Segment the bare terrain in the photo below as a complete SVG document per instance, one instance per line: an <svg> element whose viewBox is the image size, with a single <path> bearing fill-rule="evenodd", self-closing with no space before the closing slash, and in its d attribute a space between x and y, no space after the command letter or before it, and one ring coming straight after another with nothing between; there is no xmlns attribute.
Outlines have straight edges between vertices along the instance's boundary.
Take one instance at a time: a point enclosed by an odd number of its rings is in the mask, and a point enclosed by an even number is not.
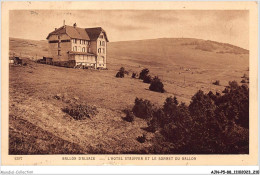
<svg viewBox="0 0 260 175"><path fill-rule="evenodd" d="M9 73L9 108L9 128L11 153L36 154L91 153L129 153L150 147L150 140L154 135L143 130L147 125L144 120L136 118L132 124L121 119L126 116L122 111L133 106L136 97L147 99L157 105L162 105L166 98L170 96L176 96L178 100L189 104L191 97L200 89L204 91L222 92L229 81L235 80L239 82L244 74L248 75L249 67L249 55L247 50L232 45L202 40L185 38L144 40L136 41L114 42L108 43L108 70L91 70L66 68L40 64L30 61L43 56L49 56L47 42L10 38L10 56L14 54L28 61L27 66L9 65ZM84 103L96 107L98 112L96 116L85 120L75 120L61 110L72 103ZM149 85L131 77L132 72L139 72L144 68L148 68L153 76L158 75L164 84L166 93L153 92L149 90ZM115 75L120 67L124 67L131 73L124 78L116 78ZM148 134L148 142L140 143L135 139L144 133ZM220 81L220 86L212 85L216 80Z"/></svg>

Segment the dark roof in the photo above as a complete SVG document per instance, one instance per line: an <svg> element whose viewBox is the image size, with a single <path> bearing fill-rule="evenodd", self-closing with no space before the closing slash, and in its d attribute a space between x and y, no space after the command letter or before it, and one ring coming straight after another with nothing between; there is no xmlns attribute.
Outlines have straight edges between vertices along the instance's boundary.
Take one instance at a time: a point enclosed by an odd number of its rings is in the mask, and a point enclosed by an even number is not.
<svg viewBox="0 0 260 175"><path fill-rule="evenodd" d="M66 34L70 37L72 38L79 39L90 40L90 39L86 31L84 30L86 29L70 26L64 25L66 26L63 26L58 29L57 29L49 34L47 38L48 39L50 35L62 34Z"/></svg>
<svg viewBox="0 0 260 175"><path fill-rule="evenodd" d="M63 26L50 33L47 38L47 39L52 35L62 34L66 34L71 38L79 39L90 40L97 40L101 32L104 32L105 37L108 43L108 37L107 39L106 33L101 27L91 28L82 28L70 26L64 25L66 26Z"/></svg>
<svg viewBox="0 0 260 175"><path fill-rule="evenodd" d="M104 31L105 38L107 41L108 42L109 42L107 36L106 37L106 33L101 27L98 27L94 28L87 28L85 29L87 32L91 40L97 40L97 39L102 31L103 33Z"/></svg>

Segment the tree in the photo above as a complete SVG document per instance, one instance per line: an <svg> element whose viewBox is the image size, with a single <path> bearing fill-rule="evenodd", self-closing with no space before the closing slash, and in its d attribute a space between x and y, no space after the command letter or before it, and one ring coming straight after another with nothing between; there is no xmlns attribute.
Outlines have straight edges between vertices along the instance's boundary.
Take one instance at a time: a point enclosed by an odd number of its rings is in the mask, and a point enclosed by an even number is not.
<svg viewBox="0 0 260 175"><path fill-rule="evenodd" d="M165 91L164 86L160 79L156 76L155 76L152 81L150 86L149 87L150 90L152 91L164 93Z"/></svg>
<svg viewBox="0 0 260 175"><path fill-rule="evenodd" d="M150 70L146 68L142 70L139 75L139 79L145 80L143 79L148 75L149 71Z"/></svg>

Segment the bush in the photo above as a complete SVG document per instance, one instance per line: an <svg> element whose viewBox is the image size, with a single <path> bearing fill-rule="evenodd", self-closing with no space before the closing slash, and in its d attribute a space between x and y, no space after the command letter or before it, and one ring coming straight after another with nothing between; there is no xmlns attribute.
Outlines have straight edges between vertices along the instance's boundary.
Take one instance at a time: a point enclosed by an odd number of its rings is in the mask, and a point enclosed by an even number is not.
<svg viewBox="0 0 260 175"><path fill-rule="evenodd" d="M133 72L131 77L134 78L136 78L137 77L137 73L135 72Z"/></svg>
<svg viewBox="0 0 260 175"><path fill-rule="evenodd" d="M124 78L124 75L127 74L128 76L128 71L126 71L124 67L121 67L117 73L116 76L118 78Z"/></svg>
<svg viewBox="0 0 260 175"><path fill-rule="evenodd" d="M227 87L228 91L228 92L223 95L224 96L219 97L217 101L214 102L218 105L218 109L216 113L219 117L224 115L230 122L234 122L239 125L243 127L248 129L249 127L249 89L247 85L245 84L239 86L237 82L233 81L234 82L229 82L229 86Z"/></svg>
<svg viewBox="0 0 260 175"><path fill-rule="evenodd" d="M134 120L134 115L132 111L127 110L126 113L126 117L123 119L128 122L133 122Z"/></svg>
<svg viewBox="0 0 260 175"><path fill-rule="evenodd" d="M247 78L247 75L245 74L240 78Z"/></svg>
<svg viewBox="0 0 260 175"><path fill-rule="evenodd" d="M149 75L148 75L144 77L143 81L144 83L148 83L148 84L152 82L152 77Z"/></svg>
<svg viewBox="0 0 260 175"><path fill-rule="evenodd" d="M164 93L165 91L164 86L160 79L159 79L156 75L153 79L149 88L151 91L159 92Z"/></svg>
<svg viewBox="0 0 260 175"><path fill-rule="evenodd" d="M148 75L149 71L150 70L146 68L142 70L139 75L139 79L145 80L143 79Z"/></svg>
<svg viewBox="0 0 260 175"><path fill-rule="evenodd" d="M146 136L143 134L142 136L138 136L137 139L138 142L143 143L146 141Z"/></svg>
<svg viewBox="0 0 260 175"><path fill-rule="evenodd" d="M221 92L224 93L228 93L229 92L228 88L226 88Z"/></svg>
<svg viewBox="0 0 260 175"><path fill-rule="evenodd" d="M214 85L220 85L220 81L219 80L215 80L217 81L213 82Z"/></svg>
<svg viewBox="0 0 260 175"><path fill-rule="evenodd" d="M76 105L68 106L63 109L63 113L64 112L68 114L76 120L83 120L87 118L90 118L96 115L97 113L97 109L95 107L91 107L86 105L83 105L79 104L81 105Z"/></svg>
<svg viewBox="0 0 260 175"><path fill-rule="evenodd" d="M244 79L240 82L242 83L246 83L246 81Z"/></svg>
<svg viewBox="0 0 260 175"><path fill-rule="evenodd" d="M133 108L132 107L132 111L136 117L142 118L145 119L151 118L154 110L154 107L149 100L145 100L137 98L135 100L135 104Z"/></svg>
<svg viewBox="0 0 260 175"><path fill-rule="evenodd" d="M119 78L124 78L124 73L120 72L117 72L116 77Z"/></svg>
<svg viewBox="0 0 260 175"><path fill-rule="evenodd" d="M136 98L135 106L136 114L144 116L150 116L147 122L148 126L147 131L151 132L155 132L155 136L151 141L153 146L148 149L149 153L164 154L245 154L249 154L249 89L246 84L239 86L237 82L233 81L226 87L226 93L222 95L216 93L216 95L211 92L207 94L200 90L192 97L190 105L188 106L183 103L179 103L176 97L167 97L162 108L156 109L153 106L149 101ZM137 138L140 143L145 142L145 135Z"/></svg>

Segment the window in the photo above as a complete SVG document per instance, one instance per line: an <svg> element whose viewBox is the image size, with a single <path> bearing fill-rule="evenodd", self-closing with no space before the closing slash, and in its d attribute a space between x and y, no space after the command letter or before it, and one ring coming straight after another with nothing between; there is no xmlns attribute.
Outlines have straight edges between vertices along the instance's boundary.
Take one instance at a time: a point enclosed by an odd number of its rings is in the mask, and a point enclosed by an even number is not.
<svg viewBox="0 0 260 175"><path fill-rule="evenodd" d="M81 52L81 47L78 47L78 52Z"/></svg>
<svg viewBox="0 0 260 175"><path fill-rule="evenodd" d="M60 54L60 50L58 50L58 56L62 55Z"/></svg>
<svg viewBox="0 0 260 175"><path fill-rule="evenodd" d="M105 41L104 42L103 40L102 45L105 46Z"/></svg>
<svg viewBox="0 0 260 175"><path fill-rule="evenodd" d="M60 42L58 42L58 48L62 47L60 46Z"/></svg>
<svg viewBox="0 0 260 175"><path fill-rule="evenodd" d="M58 39L60 39L60 36L58 34Z"/></svg>
<svg viewBox="0 0 260 175"><path fill-rule="evenodd" d="M70 40L61 40L61 42L70 42Z"/></svg>
<svg viewBox="0 0 260 175"><path fill-rule="evenodd" d="M73 51L77 51L77 46L74 46L73 49Z"/></svg>
<svg viewBox="0 0 260 175"><path fill-rule="evenodd" d="M102 46L102 41L100 41L100 46Z"/></svg>
<svg viewBox="0 0 260 175"><path fill-rule="evenodd" d="M105 53L105 48L103 48L103 53Z"/></svg>
<svg viewBox="0 0 260 175"><path fill-rule="evenodd" d="M49 41L49 43L58 43L60 41L56 40L52 40L54 41Z"/></svg>
<svg viewBox="0 0 260 175"><path fill-rule="evenodd" d="M82 52L85 52L85 47L83 47L82 50Z"/></svg>

